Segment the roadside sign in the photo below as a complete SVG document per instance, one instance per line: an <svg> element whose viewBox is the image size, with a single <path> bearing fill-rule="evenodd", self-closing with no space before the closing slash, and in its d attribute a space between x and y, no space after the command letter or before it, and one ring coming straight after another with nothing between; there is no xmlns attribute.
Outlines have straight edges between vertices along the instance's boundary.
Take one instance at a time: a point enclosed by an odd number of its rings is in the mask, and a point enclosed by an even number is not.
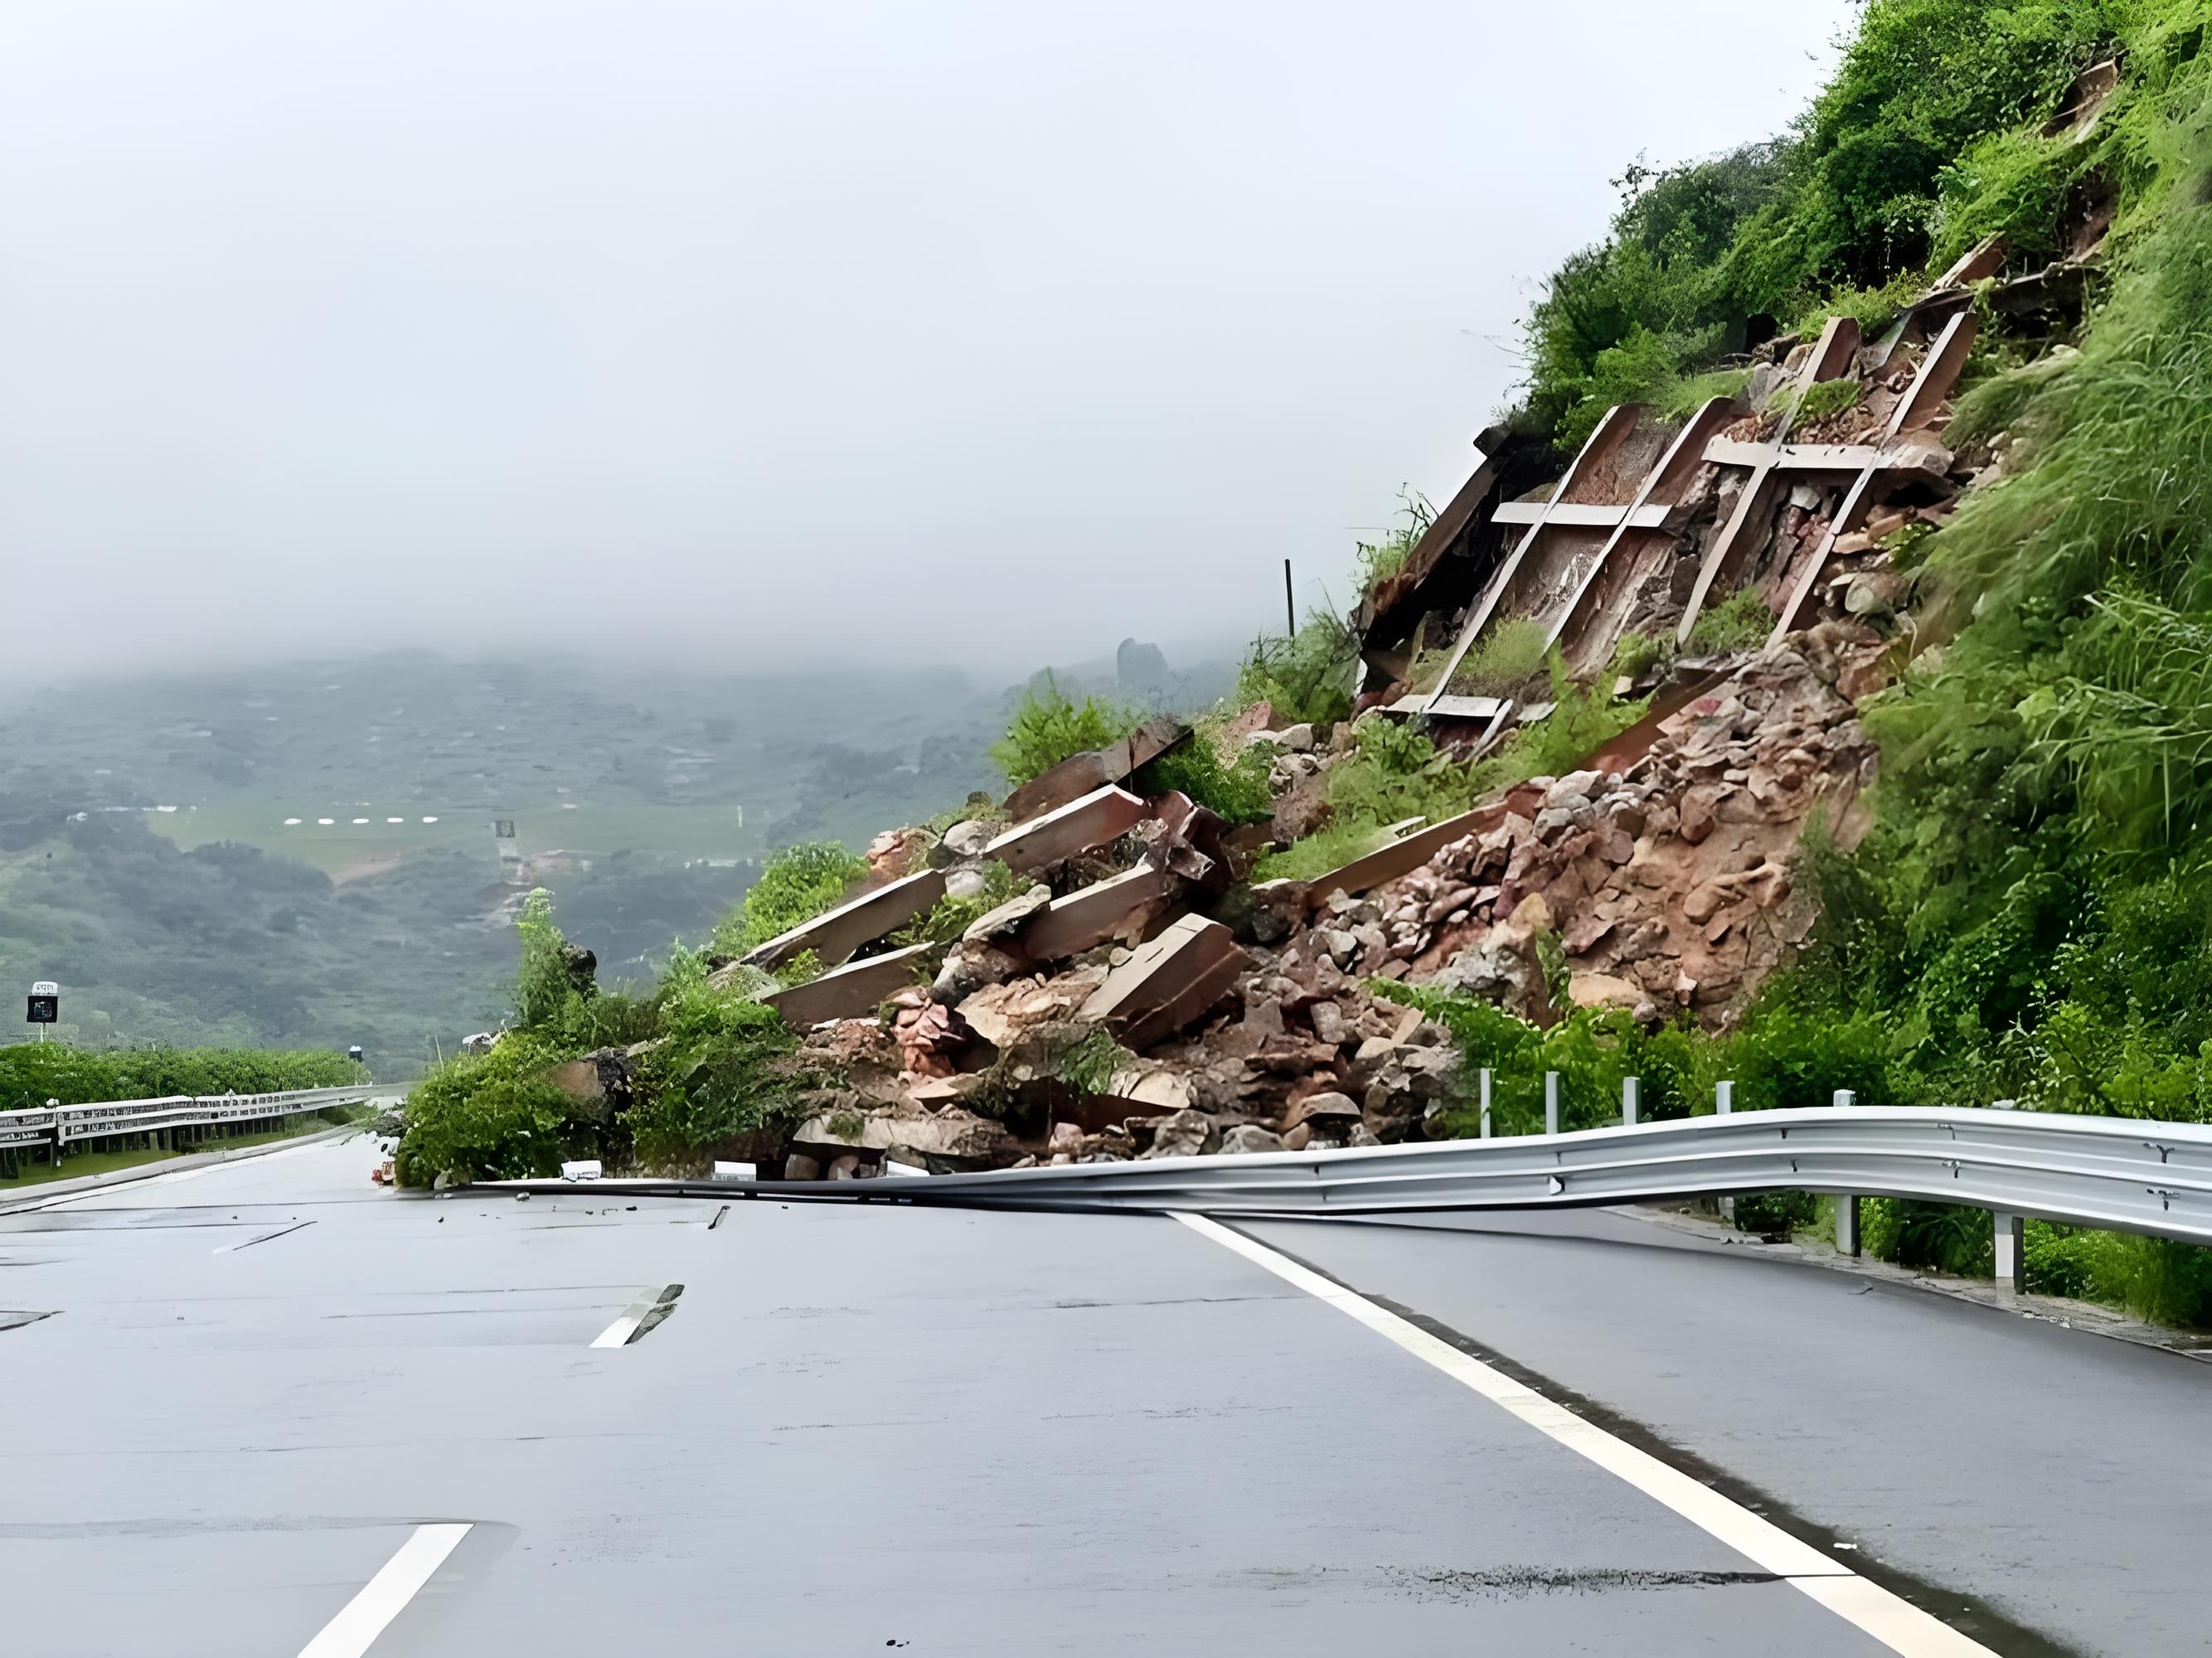
<svg viewBox="0 0 2212 1658"><path fill-rule="evenodd" d="M27 1023L46 1025L56 1023L58 1018L58 998L57 994L34 993L27 998Z"/></svg>

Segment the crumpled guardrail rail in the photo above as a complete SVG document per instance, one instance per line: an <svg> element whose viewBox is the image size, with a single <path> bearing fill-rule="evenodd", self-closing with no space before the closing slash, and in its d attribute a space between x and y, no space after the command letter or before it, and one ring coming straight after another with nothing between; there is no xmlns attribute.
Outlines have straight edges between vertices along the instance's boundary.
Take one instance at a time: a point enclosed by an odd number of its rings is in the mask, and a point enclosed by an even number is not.
<svg viewBox="0 0 2212 1658"><path fill-rule="evenodd" d="M1010 1210L1176 1211L1295 1218L1426 1211L1575 1207L1781 1189L1926 1199L1984 1207L2075 1224L2212 1244L2212 1127L1997 1109L1855 1107L1738 1113L1565 1133L1327 1151L1178 1158L837 1182L623 1180L594 1184L641 1194L876 1201ZM568 1181L487 1182L506 1189L575 1190Z"/></svg>
<svg viewBox="0 0 2212 1658"><path fill-rule="evenodd" d="M0 1148L63 1145L115 1136L301 1114L337 1105L367 1102L375 1092L370 1085L359 1085L258 1094L212 1096L173 1096L141 1101L110 1102L0 1112Z"/></svg>

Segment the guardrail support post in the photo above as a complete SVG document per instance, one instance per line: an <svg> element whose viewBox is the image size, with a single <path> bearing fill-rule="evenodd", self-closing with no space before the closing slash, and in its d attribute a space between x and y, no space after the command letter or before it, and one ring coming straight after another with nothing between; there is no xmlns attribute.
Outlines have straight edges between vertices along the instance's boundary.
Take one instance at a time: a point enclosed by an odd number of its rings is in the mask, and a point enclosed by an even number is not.
<svg viewBox="0 0 2212 1658"><path fill-rule="evenodd" d="M1715 1095L1715 1114L1724 1116L1732 1114L1733 1100L1733 1080L1723 1080L1717 1083ZM1722 1218L1733 1224L1735 1215L1735 1199L1730 1195L1721 1197L1717 1201L1717 1207Z"/></svg>
<svg viewBox="0 0 2212 1658"><path fill-rule="evenodd" d="M1492 1138L1492 1069L1484 1066L1479 1072L1480 1133L1481 1139Z"/></svg>
<svg viewBox="0 0 2212 1658"><path fill-rule="evenodd" d="M1632 1076L1624 1078L1622 1087L1622 1121L1624 1126L1635 1126L1638 1121L1640 1102L1640 1078Z"/></svg>
<svg viewBox="0 0 2212 1658"><path fill-rule="evenodd" d="M2017 1212L1992 1211L1995 1240L1994 1275L1998 1289L2017 1292L2021 1288L2021 1273L2024 1254L2024 1218Z"/></svg>
<svg viewBox="0 0 2212 1658"><path fill-rule="evenodd" d="M1559 1076L1556 1071L1547 1071L1545 1074L1545 1095L1546 1134L1555 1135L1560 1133Z"/></svg>
<svg viewBox="0 0 2212 1658"><path fill-rule="evenodd" d="M1835 1199L1835 1241L1838 1253L1856 1259L1862 1253L1860 1199L1855 1194L1838 1194ZM1834 1108L1850 1108L1856 1102L1855 1092L1846 1088L1833 1090L1831 1101Z"/></svg>

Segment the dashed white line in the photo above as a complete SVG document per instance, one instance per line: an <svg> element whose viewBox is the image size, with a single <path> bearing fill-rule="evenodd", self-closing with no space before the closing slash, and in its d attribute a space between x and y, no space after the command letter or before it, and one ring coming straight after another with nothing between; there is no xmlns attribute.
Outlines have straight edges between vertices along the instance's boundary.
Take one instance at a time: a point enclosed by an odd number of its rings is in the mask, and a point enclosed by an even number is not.
<svg viewBox="0 0 2212 1658"><path fill-rule="evenodd" d="M298 1658L361 1658L446 1560L471 1527L468 1522L420 1525L395 1554L301 1652Z"/></svg>
<svg viewBox="0 0 2212 1658"><path fill-rule="evenodd" d="M1205 1216L1177 1212L1175 1219L1337 1309L1504 1408L1560 1444L1621 1479L1850 1623L1904 1658L1998 1658L1989 1649L1711 1488L1395 1314L1265 1246Z"/></svg>

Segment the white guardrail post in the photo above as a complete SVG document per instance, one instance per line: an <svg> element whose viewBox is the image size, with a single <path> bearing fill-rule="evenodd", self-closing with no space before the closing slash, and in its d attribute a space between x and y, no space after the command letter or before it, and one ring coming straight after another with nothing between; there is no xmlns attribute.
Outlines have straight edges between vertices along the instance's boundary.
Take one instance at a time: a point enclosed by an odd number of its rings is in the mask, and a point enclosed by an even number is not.
<svg viewBox="0 0 2212 1658"><path fill-rule="evenodd" d="M1855 1259L1862 1254L1860 1199L1856 1194L1838 1193L1835 1198L1835 1242L1838 1253ZM1839 1089L1833 1091L1832 1102L1834 1108L1847 1109L1855 1105L1855 1093L1851 1090Z"/></svg>
<svg viewBox="0 0 2212 1658"><path fill-rule="evenodd" d="M1992 1209L1994 1242L1993 1276L1999 1290L2019 1291L2024 1252L2024 1217L2017 1212ZM2017 1101L2008 1098L1993 1102L1993 1109L2009 1112L2016 1109Z"/></svg>
<svg viewBox="0 0 2212 1658"><path fill-rule="evenodd" d="M1546 1135L1557 1136L1561 1131L1559 1074L1555 1071L1547 1071L1544 1087Z"/></svg>
<svg viewBox="0 0 2212 1658"><path fill-rule="evenodd" d="M1733 1080L1721 1080L1715 1084L1715 1115L1719 1118L1732 1115L1733 1102ZM1722 1218L1733 1224L1735 1216L1735 1202L1732 1194L1718 1198L1717 1206Z"/></svg>
<svg viewBox="0 0 2212 1658"><path fill-rule="evenodd" d="M1624 1078L1622 1085L1622 1123L1624 1127L1634 1127L1638 1121L1640 1101L1640 1078L1632 1076Z"/></svg>
<svg viewBox="0 0 2212 1658"><path fill-rule="evenodd" d="M1489 1067L1482 1067L1479 1073L1480 1108L1480 1139L1487 1139L1492 1137L1492 1072Z"/></svg>

